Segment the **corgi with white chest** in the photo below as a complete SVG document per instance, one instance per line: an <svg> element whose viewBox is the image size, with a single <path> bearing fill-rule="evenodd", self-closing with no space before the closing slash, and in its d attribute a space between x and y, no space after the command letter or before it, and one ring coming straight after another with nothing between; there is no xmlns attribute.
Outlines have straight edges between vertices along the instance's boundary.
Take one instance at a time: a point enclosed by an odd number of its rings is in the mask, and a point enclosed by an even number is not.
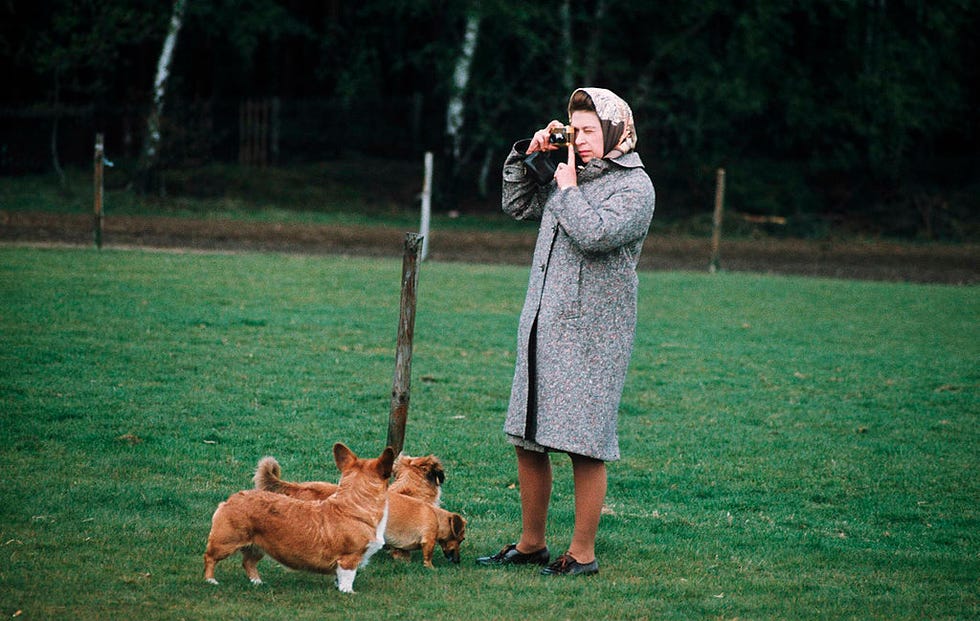
<svg viewBox="0 0 980 621"><path fill-rule="evenodd" d="M336 491L324 499L311 502L268 491L250 490L236 493L220 504L214 514L204 558L206 582L217 584L214 574L216 564L241 549L245 574L255 584L262 583L256 565L266 553L287 567L319 573L336 573L338 590L351 594L356 573L383 544L388 515L387 488L394 461L394 452L389 446L376 459L360 459L345 445L338 443L333 447L334 459L342 474Z"/></svg>

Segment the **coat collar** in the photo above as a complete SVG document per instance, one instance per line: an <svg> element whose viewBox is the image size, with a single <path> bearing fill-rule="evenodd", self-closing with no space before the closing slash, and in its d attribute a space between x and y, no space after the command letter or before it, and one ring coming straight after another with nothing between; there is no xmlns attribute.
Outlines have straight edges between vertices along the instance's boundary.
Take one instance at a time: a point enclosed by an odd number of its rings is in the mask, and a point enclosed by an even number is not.
<svg viewBox="0 0 980 621"><path fill-rule="evenodd" d="M580 178L589 179L595 179L607 170L619 168L628 169L639 168L643 168L643 163L638 153L634 152L630 152L613 159L593 159L579 171Z"/></svg>

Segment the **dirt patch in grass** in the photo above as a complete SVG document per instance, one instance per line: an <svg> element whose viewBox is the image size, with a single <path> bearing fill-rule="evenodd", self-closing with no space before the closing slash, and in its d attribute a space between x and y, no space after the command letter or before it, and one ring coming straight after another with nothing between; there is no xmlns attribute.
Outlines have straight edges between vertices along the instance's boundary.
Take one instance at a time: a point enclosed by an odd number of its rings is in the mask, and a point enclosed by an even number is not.
<svg viewBox="0 0 980 621"><path fill-rule="evenodd" d="M977 258L980 244L926 244L873 241L817 241L767 238L756 240L724 240L721 249L721 266L723 270L870 280L957 284L977 284L980 280ZM115 216L104 221L103 246L222 251L272 251L276 252L400 257L405 231L391 228L349 225L269 224L237 221L156 217ZM536 232L531 225L526 232L434 231L430 234L429 256L430 260L525 265L530 261ZM93 219L88 216L0 211L0 241L10 243L93 245ZM707 270L710 254L709 240L652 234L645 243L640 270Z"/></svg>

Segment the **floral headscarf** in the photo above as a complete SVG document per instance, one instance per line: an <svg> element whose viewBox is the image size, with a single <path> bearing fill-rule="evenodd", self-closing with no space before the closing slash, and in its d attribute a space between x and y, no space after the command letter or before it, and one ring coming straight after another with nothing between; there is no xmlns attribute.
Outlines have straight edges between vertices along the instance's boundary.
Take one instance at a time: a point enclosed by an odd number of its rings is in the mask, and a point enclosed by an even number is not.
<svg viewBox="0 0 980 621"><path fill-rule="evenodd" d="M637 139L632 112L628 104L621 98L610 90L594 87L578 88L572 95L580 91L585 92L592 100L603 131L603 138L604 158L614 158L633 150L637 144Z"/></svg>

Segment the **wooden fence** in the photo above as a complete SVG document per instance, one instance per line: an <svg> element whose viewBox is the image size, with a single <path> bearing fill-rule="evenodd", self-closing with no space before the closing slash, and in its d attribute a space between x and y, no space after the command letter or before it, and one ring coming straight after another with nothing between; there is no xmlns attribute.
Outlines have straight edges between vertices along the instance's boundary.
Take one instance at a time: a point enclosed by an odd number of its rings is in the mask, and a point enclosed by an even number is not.
<svg viewBox="0 0 980 621"><path fill-rule="evenodd" d="M241 102L239 108L239 163L244 166L264 167L277 161L279 148L279 117L280 105L279 98L269 98L265 99L251 99Z"/></svg>

